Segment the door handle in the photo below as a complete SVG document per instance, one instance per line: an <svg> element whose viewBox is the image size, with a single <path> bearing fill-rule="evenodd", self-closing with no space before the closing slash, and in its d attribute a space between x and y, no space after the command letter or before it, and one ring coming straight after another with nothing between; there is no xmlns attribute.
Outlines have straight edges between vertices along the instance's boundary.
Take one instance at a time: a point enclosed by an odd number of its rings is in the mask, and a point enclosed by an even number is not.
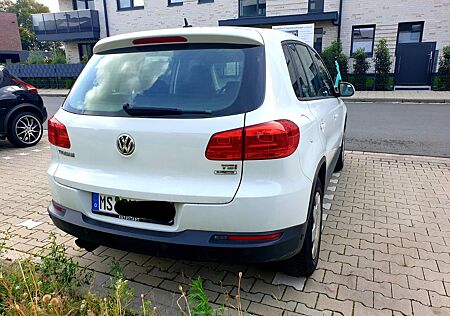
<svg viewBox="0 0 450 316"><path fill-rule="evenodd" d="M333 116L334 120L337 120L339 116L336 112Z"/></svg>
<svg viewBox="0 0 450 316"><path fill-rule="evenodd" d="M326 124L325 122L321 122L320 124L320 128L323 132L324 131Z"/></svg>

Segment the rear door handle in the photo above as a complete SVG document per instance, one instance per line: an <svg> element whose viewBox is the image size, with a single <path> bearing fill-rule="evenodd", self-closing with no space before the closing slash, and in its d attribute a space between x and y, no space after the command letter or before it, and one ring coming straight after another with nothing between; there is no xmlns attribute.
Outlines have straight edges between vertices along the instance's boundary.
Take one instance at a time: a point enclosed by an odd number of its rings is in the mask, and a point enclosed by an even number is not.
<svg viewBox="0 0 450 316"><path fill-rule="evenodd" d="M336 112L333 116L334 120L337 120L339 116Z"/></svg>

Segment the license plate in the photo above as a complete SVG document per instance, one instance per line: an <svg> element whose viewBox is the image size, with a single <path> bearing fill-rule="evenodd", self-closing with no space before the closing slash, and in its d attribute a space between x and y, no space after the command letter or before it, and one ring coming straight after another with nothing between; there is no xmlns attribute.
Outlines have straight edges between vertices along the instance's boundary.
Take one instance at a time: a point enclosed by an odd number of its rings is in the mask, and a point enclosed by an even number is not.
<svg viewBox="0 0 450 316"><path fill-rule="evenodd" d="M124 216L119 214L115 211L115 207L116 203L124 199L120 197L116 197L97 193L92 193L92 212L96 214L108 216L126 220L141 222L147 222L147 220L141 218L130 216ZM125 199L125 200L133 201L129 199Z"/></svg>

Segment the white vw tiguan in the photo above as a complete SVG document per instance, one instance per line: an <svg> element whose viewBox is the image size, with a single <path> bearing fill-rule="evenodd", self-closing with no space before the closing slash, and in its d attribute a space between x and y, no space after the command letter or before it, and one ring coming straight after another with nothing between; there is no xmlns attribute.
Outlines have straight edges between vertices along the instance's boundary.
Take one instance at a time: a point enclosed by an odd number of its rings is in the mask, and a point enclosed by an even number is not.
<svg viewBox="0 0 450 316"><path fill-rule="evenodd" d="M337 92L327 70L317 53L294 36L284 32L261 29L217 27L213 28L189 28L142 32L111 37L98 42L94 49L94 55L86 66L61 108L49 122L48 138L51 144L52 158L48 173L53 199L48 211L56 226L77 238L78 246L93 250L98 244L126 250L164 256L213 260L260 262L280 261L282 270L292 275L311 275L318 262L321 235L323 194L332 172L343 167L346 108L339 96L353 94L353 87L345 82Z"/></svg>

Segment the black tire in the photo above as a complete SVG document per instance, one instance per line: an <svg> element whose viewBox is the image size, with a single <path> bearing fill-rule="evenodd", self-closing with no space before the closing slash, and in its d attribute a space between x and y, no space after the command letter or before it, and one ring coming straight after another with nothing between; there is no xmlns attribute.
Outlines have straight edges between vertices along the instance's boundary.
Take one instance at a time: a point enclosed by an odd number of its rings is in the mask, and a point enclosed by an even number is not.
<svg viewBox="0 0 450 316"><path fill-rule="evenodd" d="M9 126L7 137L10 142L17 147L21 147L21 148L34 146L41 140L43 133L43 127L42 123L40 119L36 114L29 112L21 112L13 117Z"/></svg>
<svg viewBox="0 0 450 316"><path fill-rule="evenodd" d="M341 146L340 148L339 157L335 166L335 167L334 171L337 172L341 171L344 167L344 162L345 156L344 158L345 144L345 135L344 133L342 140Z"/></svg>
<svg viewBox="0 0 450 316"><path fill-rule="evenodd" d="M319 258L322 229L322 214L323 188L320 180L317 179L312 196L309 207L308 224L304 242L301 251L293 257L280 263L282 271L287 274L295 277L304 276L306 277L311 275L315 270L317 266ZM318 229L318 236L316 235L315 240L317 241L313 251L313 235L316 229ZM314 215L314 209L317 204L318 210L318 214ZM315 218L318 221L315 223Z"/></svg>

